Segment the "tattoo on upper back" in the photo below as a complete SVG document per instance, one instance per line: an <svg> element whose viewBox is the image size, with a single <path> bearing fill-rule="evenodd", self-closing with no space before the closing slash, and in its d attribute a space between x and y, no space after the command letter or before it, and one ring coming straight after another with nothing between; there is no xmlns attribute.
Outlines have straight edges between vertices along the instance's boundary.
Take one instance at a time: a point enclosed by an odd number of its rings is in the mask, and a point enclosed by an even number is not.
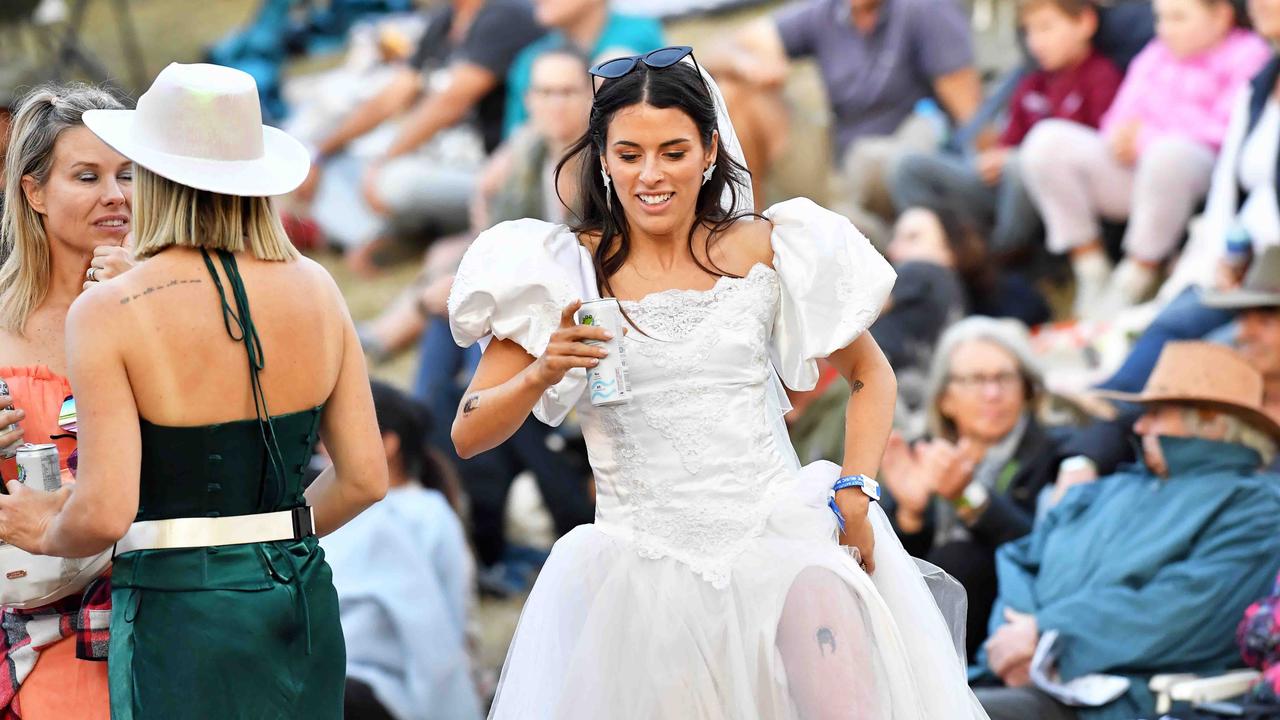
<svg viewBox="0 0 1280 720"><path fill-rule="evenodd" d="M855 394L859 392L864 388L864 383L860 380L855 379L852 384L851 389L851 394Z"/></svg>
<svg viewBox="0 0 1280 720"><path fill-rule="evenodd" d="M138 293L120 299L120 304L124 305L160 290L161 290L181 285L203 283L203 279L198 278L181 280L177 279L170 280L168 283L149 287Z"/></svg>
<svg viewBox="0 0 1280 720"><path fill-rule="evenodd" d="M478 394L474 394L466 398L463 407L463 414L468 415L476 409L479 405L480 397Z"/></svg>
<svg viewBox="0 0 1280 720"><path fill-rule="evenodd" d="M827 655L827 646L830 645L830 652L833 656L836 651L836 640L833 631L829 628L824 626L819 628L817 632L816 637L819 646L820 652L824 657Z"/></svg>

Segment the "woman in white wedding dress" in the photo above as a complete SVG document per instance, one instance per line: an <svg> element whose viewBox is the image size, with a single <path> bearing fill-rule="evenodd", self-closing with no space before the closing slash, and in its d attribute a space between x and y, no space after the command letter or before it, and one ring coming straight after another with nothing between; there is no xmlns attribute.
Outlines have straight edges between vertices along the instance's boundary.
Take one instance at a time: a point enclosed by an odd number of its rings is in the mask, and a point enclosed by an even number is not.
<svg viewBox="0 0 1280 720"><path fill-rule="evenodd" d="M751 217L749 181L718 90L682 47L593 67L600 83L587 133L561 167L581 170L583 221L572 227L527 220L498 225L478 238L459 267L449 305L452 329L459 343L487 342L485 354L455 420L452 437L464 457L498 446L531 413L553 425L577 408L597 483L597 518L558 541L525 606L489 717L611 720L853 718L876 720L986 718L968 689L955 642L915 563L903 551L881 511L858 486L833 493L840 518L828 507L837 478L874 475L889 432L895 393L893 374L867 330L885 301L896 276L849 221L806 200L792 200ZM844 464L798 465L782 424L784 399L776 378L799 390L815 385L818 358L827 358L851 383ZM598 356L599 328L572 325L580 300L618 297L630 326L622 340L633 396L629 403L596 407L586 398L586 370Z"/></svg>

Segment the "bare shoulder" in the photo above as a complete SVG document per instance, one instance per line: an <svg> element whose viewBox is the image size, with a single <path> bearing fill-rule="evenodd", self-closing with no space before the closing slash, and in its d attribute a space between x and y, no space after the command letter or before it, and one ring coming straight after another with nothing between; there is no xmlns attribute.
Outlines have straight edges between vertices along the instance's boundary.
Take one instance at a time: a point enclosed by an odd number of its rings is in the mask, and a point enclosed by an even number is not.
<svg viewBox="0 0 1280 720"><path fill-rule="evenodd" d="M713 245L713 255L728 268L740 270L744 274L757 264L762 264L772 268L774 256L771 237L773 226L771 222L761 217L745 217L734 222Z"/></svg>

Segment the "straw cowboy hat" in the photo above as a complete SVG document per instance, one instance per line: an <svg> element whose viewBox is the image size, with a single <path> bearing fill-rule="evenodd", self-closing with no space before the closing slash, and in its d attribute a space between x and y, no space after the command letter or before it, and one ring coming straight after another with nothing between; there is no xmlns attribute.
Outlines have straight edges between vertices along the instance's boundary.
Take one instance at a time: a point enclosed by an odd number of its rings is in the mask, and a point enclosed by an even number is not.
<svg viewBox="0 0 1280 720"><path fill-rule="evenodd" d="M167 179L189 187L229 195L250 197L283 195L297 188L307 176L310 164L309 152L300 142L279 129L262 125L256 81L245 72L217 65L171 63L157 77L151 87L139 98L136 110L90 110L83 115L85 125L110 146L139 165Z"/></svg>
<svg viewBox="0 0 1280 720"><path fill-rule="evenodd" d="M1204 405L1231 413L1280 440L1280 424L1263 409L1264 385L1262 375L1229 347L1201 341L1177 341L1166 344L1151 375L1140 394L1109 391L1095 391L1096 397L1141 404L1171 402Z"/></svg>
<svg viewBox="0 0 1280 720"><path fill-rule="evenodd" d="M1269 246L1253 262L1240 288L1228 291L1206 290L1202 295L1202 303L1209 307L1231 310L1269 307L1280 307L1280 246Z"/></svg>

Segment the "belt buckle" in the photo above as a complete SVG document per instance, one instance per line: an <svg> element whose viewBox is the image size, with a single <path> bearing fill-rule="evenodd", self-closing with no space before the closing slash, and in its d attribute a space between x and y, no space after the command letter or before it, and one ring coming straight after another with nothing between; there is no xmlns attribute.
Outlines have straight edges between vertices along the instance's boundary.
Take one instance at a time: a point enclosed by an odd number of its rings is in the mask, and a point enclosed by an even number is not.
<svg viewBox="0 0 1280 720"><path fill-rule="evenodd" d="M310 505L305 505L295 508L291 511L292 515L292 519L294 539L301 539L315 535L312 509Z"/></svg>

